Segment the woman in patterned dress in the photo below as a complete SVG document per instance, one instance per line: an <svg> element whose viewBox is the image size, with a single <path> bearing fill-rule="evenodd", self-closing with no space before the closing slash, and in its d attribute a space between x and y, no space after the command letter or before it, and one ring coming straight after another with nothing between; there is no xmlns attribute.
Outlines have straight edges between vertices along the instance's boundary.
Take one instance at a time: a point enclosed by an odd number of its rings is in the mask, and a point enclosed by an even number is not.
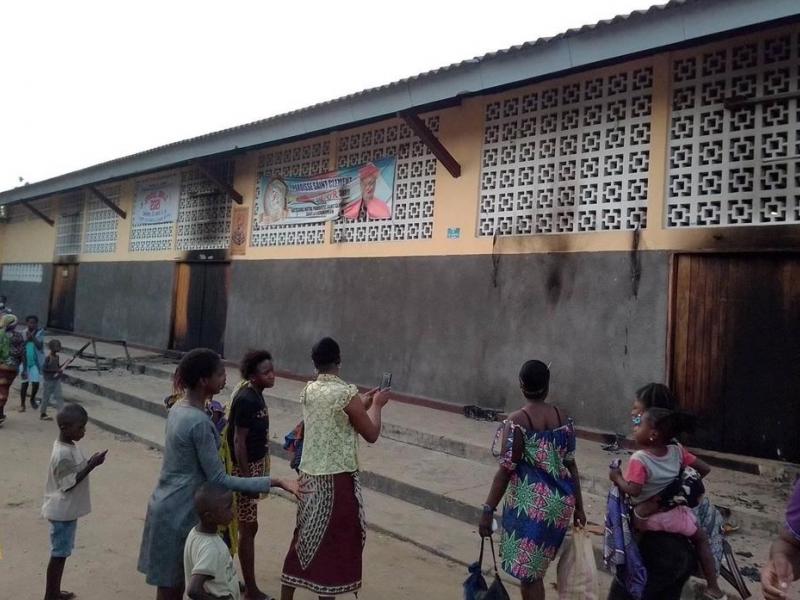
<svg viewBox="0 0 800 600"><path fill-rule="evenodd" d="M491 536L493 515L500 500L505 495L500 550L502 570L521 581L522 600L543 600L545 596L543 578L550 563L560 548L571 520L578 526L585 525L586 520L575 458L575 434L572 421L564 418L558 407L545 403L549 388L550 369L540 361L530 360L523 365L519 373L521 391L527 400L526 406L511 414L498 431L494 445L500 440L499 467L485 504L479 526L481 537Z"/></svg>
<svg viewBox="0 0 800 600"><path fill-rule="evenodd" d="M358 471L358 436L373 444L379 438L381 429L381 411L389 399L387 390L372 390L362 396L355 385L349 385L339 378L340 348L332 338L323 338L312 349L312 359L319 374L316 380L308 383L302 393L304 444L299 468L301 485L310 492L299 501L295 533L283 567L281 600L292 600L297 586L318 594L320 599L330 599L337 595L358 592L361 586L362 568L362 552L366 534Z"/></svg>

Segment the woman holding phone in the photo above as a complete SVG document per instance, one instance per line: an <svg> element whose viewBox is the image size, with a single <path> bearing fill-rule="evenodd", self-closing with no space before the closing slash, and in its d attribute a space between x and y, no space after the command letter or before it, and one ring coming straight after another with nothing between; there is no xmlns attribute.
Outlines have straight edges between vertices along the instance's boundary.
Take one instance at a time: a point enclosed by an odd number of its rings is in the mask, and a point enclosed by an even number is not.
<svg viewBox="0 0 800 600"><path fill-rule="evenodd" d="M379 438L381 430L381 413L389 398L388 390L376 388L362 395L354 385L349 385L339 378L341 355L339 345L331 338L325 337L314 345L311 356L318 375L317 379L307 384L301 395L304 429L303 450L299 468L301 486L309 492L298 503L297 527L283 566L281 600L292 600L296 587L302 587L324 598L358 591L361 586L362 554L366 533L358 470L358 436L373 444Z"/></svg>

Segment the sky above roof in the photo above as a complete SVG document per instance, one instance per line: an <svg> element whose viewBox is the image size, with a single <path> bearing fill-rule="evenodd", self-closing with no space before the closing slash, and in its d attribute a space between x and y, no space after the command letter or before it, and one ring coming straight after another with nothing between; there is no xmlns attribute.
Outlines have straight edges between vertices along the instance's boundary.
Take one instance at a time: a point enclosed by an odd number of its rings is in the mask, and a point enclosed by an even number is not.
<svg viewBox="0 0 800 600"><path fill-rule="evenodd" d="M393 81L510 46L648 7L656 0L559 0L509 0L445 2L406 0L401 3L301 0L293 2L148 0L4 2L0 24L0 58L4 92L0 97L0 191L40 180L164 144L275 115Z"/></svg>

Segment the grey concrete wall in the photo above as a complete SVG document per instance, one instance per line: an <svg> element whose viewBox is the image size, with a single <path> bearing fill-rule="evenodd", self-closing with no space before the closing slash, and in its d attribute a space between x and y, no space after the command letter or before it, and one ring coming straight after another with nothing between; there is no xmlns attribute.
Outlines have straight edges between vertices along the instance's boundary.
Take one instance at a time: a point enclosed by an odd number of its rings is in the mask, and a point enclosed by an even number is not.
<svg viewBox="0 0 800 600"><path fill-rule="evenodd" d="M522 404L516 375L524 360L535 357L552 363L552 400L565 406L582 425L626 432L629 427L627 411L636 388L647 381L664 379L669 259L666 253L640 252L641 272L636 285L628 252L503 255L495 267L491 256L251 261L233 262L226 339L227 358L236 360L250 347L264 346L275 352L277 368L302 373L313 372L309 356L312 344L323 335L335 336L343 348L343 376L354 383L376 385L383 370L392 370L396 391L459 403L513 409Z"/></svg>
<svg viewBox="0 0 800 600"><path fill-rule="evenodd" d="M13 310L15 315L21 320L31 313L38 316L42 325L46 324L48 316L51 286L52 282L52 264L43 264L43 279L40 283L9 281L0 281L0 294L8 296L8 306Z"/></svg>
<svg viewBox="0 0 800 600"><path fill-rule="evenodd" d="M119 339L157 348L166 348L169 343L175 262L152 262L81 263L78 269L74 331L81 333Z"/></svg>

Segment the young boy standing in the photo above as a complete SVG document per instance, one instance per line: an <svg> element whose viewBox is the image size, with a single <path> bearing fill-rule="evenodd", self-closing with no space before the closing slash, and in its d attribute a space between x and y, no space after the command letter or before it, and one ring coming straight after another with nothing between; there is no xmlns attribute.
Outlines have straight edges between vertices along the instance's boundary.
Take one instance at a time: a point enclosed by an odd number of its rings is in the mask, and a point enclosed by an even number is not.
<svg viewBox="0 0 800 600"><path fill-rule="evenodd" d="M76 443L84 437L88 417L84 407L72 404L65 407L56 416L60 436L54 443L49 467L42 511L42 515L50 521L50 535L51 555L48 565L44 600L67 600L74 597L72 593L61 590L61 582L66 559L71 554L74 544L78 518L88 515L91 510L88 474L104 462L107 451L95 453L87 460Z"/></svg>
<svg viewBox="0 0 800 600"><path fill-rule="evenodd" d="M47 408L49 404L54 404L57 411L60 411L64 405L61 383L62 367L58 354L62 349L60 341L56 339L51 339L47 345L50 351L44 362L43 369L44 389L40 409L40 419L45 420L52 420L47 414Z"/></svg>
<svg viewBox="0 0 800 600"><path fill-rule="evenodd" d="M226 526L233 520L233 495L231 491L210 483L204 483L194 495L195 509L201 522L190 531L185 544L184 553L184 572L186 580L186 595L192 600L240 600L240 592L237 574L231 553L218 533L219 526Z"/></svg>

